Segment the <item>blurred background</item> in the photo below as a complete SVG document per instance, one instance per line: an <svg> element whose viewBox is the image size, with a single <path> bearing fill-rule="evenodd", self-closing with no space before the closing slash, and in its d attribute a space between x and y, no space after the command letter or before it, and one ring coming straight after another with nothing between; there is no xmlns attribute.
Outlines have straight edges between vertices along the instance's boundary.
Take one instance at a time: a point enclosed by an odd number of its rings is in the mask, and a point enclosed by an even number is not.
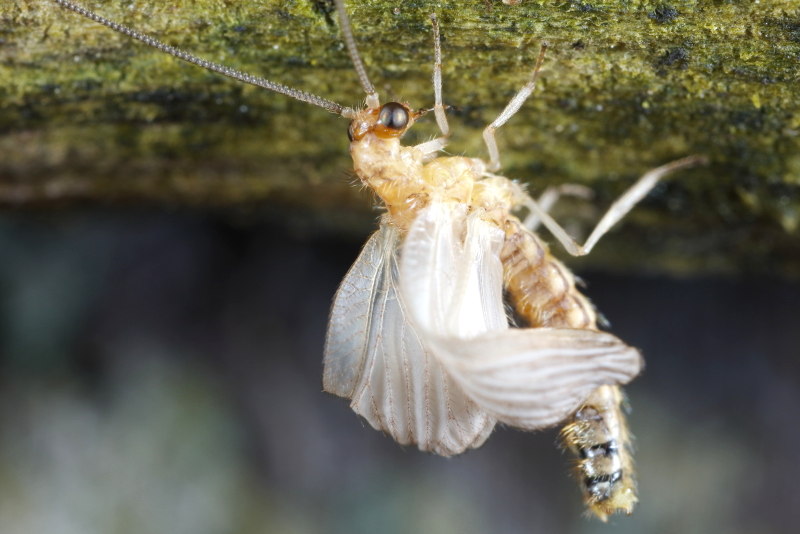
<svg viewBox="0 0 800 534"><path fill-rule="evenodd" d="M593 251L588 263L570 261L615 334L643 351L648 368L628 389L642 501L632 517L613 517L607 526L584 515L579 486L569 473L571 459L557 448L557 429L530 434L500 427L482 448L448 460L399 446L353 415L346 401L321 392L322 353L329 306L337 286L366 239L374 203L347 172L345 124L318 109L190 68L55 6L51 0L0 1L0 534L285 534L670 533L795 533L800 525L800 117L797 98L800 19L797 0L758 2L518 2L348 2L358 42L381 96L430 106L431 12L442 22L445 102L452 105L453 153L485 154L480 132L528 77L542 37L551 42L539 89L499 137L506 176L527 180L534 194L553 184L589 185L598 196L572 209L578 235L644 170L694 152L710 156L711 166L681 173L663 184ZM87 6L194 53L351 105L361 97L329 0L279 0L174 2L93 0ZM418 142L435 133L432 119L417 130ZM673 278L654 273L730 273Z"/></svg>
<svg viewBox="0 0 800 534"><path fill-rule="evenodd" d="M795 532L800 521L800 463L796 454L800 436L800 285L795 281L765 277L684 279L578 272L588 283L587 293L611 322L613 332L644 351L648 368L629 388L642 502L632 517L613 517L608 525L584 517L578 486L568 473L571 459L556 448L556 429L531 434L500 428L481 449L448 460L399 446L361 421L343 400L321 392L321 359L329 304L337 286L367 236L352 238L292 230L275 222L241 224L228 218L189 212L115 211L6 213L0 219L0 528L2 534L360 533L705 532Z"/></svg>

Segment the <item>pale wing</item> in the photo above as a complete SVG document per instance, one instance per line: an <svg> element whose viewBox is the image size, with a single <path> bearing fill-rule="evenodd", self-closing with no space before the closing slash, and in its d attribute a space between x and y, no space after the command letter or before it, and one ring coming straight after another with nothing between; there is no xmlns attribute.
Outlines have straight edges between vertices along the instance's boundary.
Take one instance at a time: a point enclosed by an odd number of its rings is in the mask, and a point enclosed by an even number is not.
<svg viewBox="0 0 800 534"><path fill-rule="evenodd" d="M494 428L494 420L465 395L442 370L440 364L422 347L417 334L406 319L397 291L397 230L385 223L371 238L340 286L334 301L325 349L324 387L329 392L352 399L351 407L375 428L386 432L401 444L416 444L420 449L448 456L482 444Z"/></svg>
<svg viewBox="0 0 800 534"><path fill-rule="evenodd" d="M502 266L498 257L504 234L498 228L474 215L466 215L456 204L433 204L421 213L412 225L403 247L401 270L403 298L408 303L411 319L418 329L424 344L443 366L446 371L471 398L500 421L525 429L537 429L557 423L575 411L596 387L603 384L620 384L630 381L641 370L641 358L638 352L611 334L589 330L536 328L532 329L509 329L502 304Z"/></svg>
<svg viewBox="0 0 800 534"><path fill-rule="evenodd" d="M531 430L546 427L560 422L576 411L592 391L601 385L627 383L639 373L642 367L642 359L639 352L611 334L592 330L574 329L533 328L489 332L472 339L433 337L427 339L430 348L464 391L483 408L500 421L519 428Z"/></svg>
<svg viewBox="0 0 800 534"><path fill-rule="evenodd" d="M361 378L367 356L374 302L385 282L384 277L385 248L396 246L397 236L395 231L384 226L369 238L357 259L343 279L335 295L329 320L324 352L323 387L325 391L343 397L350 398Z"/></svg>
<svg viewBox="0 0 800 534"><path fill-rule="evenodd" d="M475 214L467 215L465 205L457 203L434 203L420 212L408 232L402 250L400 278L403 296L415 324L423 331L442 336L469 338L491 330L506 329L508 325L502 298L503 271L499 257L505 234L497 226L482 220Z"/></svg>

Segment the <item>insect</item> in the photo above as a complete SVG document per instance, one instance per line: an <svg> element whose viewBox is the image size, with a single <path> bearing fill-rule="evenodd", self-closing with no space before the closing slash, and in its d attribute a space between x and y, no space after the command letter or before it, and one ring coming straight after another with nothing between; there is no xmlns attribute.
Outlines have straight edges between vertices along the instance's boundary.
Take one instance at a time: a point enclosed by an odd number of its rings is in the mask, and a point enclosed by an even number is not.
<svg viewBox="0 0 800 534"><path fill-rule="evenodd" d="M343 1L336 0L342 35L366 96L364 108L352 109L329 100L193 56L65 0L53 0L58 4L169 54L212 71L307 102L349 119L350 150L357 176L379 196L387 213L346 276L334 298L325 345L323 383L326 391L350 399L354 411L399 442L448 457L482 445L498 422L526 430L535 430L566 422L561 438L578 457L577 469L589 509L601 520L618 511L630 513L637 500L629 436L621 405L623 397L620 387L636 376L643 366L639 352L611 334L598 330L595 309L575 287L575 279L533 232L542 223L572 255L585 255L666 173L699 163L700 157L685 158L649 171L615 202L581 246L548 214L548 208L565 190L550 189L537 202L516 183L498 174L500 159L494 132L510 119L534 90L547 45L543 45L531 78L483 133L490 159L439 156L447 142L449 127L442 98L442 59L438 21L432 16L435 56L433 74L434 114L442 136L415 146L402 146L400 139L428 110L415 110L405 103L381 103L357 50ZM521 325L512 327L504 304L509 303ZM524 221L516 216L527 211Z"/></svg>

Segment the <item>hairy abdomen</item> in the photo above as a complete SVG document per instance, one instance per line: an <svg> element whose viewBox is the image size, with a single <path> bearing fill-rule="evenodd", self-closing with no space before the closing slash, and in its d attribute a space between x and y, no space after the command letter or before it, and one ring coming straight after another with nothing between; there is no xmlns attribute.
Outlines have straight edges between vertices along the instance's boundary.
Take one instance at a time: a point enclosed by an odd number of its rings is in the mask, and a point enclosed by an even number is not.
<svg viewBox="0 0 800 534"><path fill-rule="evenodd" d="M574 277L568 269L550 254L546 246L533 234L522 227L520 221L514 218L508 220L505 225L506 239L501 255L504 268L504 280L507 297L519 319L525 322L525 326L536 327L542 326L596 329L596 314L590 302L576 289Z"/></svg>
<svg viewBox="0 0 800 534"><path fill-rule="evenodd" d="M637 501L636 487L631 450L630 436L622 405L624 401L624 394L619 386L601 386L594 391L561 432L561 438L566 447L577 457L576 471L588 506L597 517L605 521L608 515L618 512L631 513Z"/></svg>
<svg viewBox="0 0 800 534"><path fill-rule="evenodd" d="M630 514L637 500L630 439L622 405L625 396L619 386L601 386L594 391L568 422L561 433L562 442L576 457L576 471L588 508L604 522L608 515L621 511ZM516 218L509 218L505 224L506 240L500 256L504 266L505 292L518 320L528 327L556 327L596 329L596 313L590 302L575 288L575 278L567 268L550 254L545 244L524 228Z"/></svg>

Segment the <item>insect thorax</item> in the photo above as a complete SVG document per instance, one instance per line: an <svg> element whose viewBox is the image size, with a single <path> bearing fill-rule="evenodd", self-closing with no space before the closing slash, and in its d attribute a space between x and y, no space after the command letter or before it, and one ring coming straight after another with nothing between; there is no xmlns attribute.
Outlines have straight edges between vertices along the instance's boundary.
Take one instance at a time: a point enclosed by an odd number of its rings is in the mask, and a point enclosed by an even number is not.
<svg viewBox="0 0 800 534"><path fill-rule="evenodd" d="M406 230L420 210L431 202L452 202L466 204L471 211L482 211L482 217L502 227L514 206L517 189L504 177L486 177L486 164L481 159L457 156L438 157L415 146L403 146L399 138L410 127L417 115L410 114L409 122L395 135L387 135L386 131L376 132L376 126L380 126L378 111L368 109L360 112L352 122L349 131L351 141L350 150L356 173L364 184L375 192L383 201L394 224L402 230Z"/></svg>

